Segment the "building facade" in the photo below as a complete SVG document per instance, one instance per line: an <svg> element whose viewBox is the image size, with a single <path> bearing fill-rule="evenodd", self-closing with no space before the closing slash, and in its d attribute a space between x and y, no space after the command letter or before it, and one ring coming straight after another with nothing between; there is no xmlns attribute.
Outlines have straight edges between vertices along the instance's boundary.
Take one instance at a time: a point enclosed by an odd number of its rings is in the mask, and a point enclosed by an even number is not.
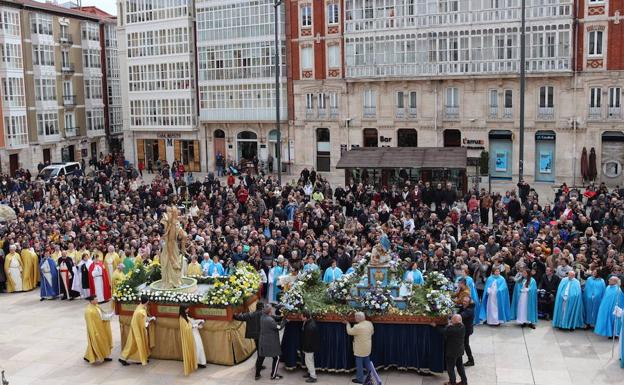
<svg viewBox="0 0 624 385"><path fill-rule="evenodd" d="M196 42L194 24L194 2L190 0L165 0L159 1L127 0L118 2L117 29L122 107L123 145L126 158L136 165L141 162L147 167L152 166L155 170L158 161L166 161L170 164L176 160L183 163L187 171L201 171L206 156L204 142L197 128Z"/></svg>
<svg viewBox="0 0 624 385"><path fill-rule="evenodd" d="M200 129L206 137L206 150L209 154L207 165L209 169L214 169L217 154L221 154L223 158L238 162L250 161L256 158L265 163L268 170L277 170L278 137L276 128L275 61L275 11L272 0L256 0L252 1L234 0L219 1L213 0L195 0L196 19ZM277 26L279 52L280 118L282 125L281 163L288 163L294 158L295 144L288 128L286 57L286 36L284 7L279 7Z"/></svg>
<svg viewBox="0 0 624 385"><path fill-rule="evenodd" d="M102 66L105 59L101 46L102 37L100 31L101 17L81 11L28 0L16 0L1 4L0 13L0 69L5 149L0 151L0 164L4 170L13 174L17 168L26 168L36 171L38 163L86 160L97 157L99 153L108 151L104 128L106 123Z"/></svg>

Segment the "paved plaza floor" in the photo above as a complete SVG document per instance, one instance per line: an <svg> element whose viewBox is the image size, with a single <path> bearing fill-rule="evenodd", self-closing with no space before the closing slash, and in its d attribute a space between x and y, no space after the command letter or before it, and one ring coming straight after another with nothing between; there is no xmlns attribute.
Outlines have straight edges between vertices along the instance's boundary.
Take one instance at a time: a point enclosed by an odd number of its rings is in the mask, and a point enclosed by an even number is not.
<svg viewBox="0 0 624 385"><path fill-rule="evenodd" d="M263 384L304 384L301 370L290 372L280 369L285 378L280 381L271 381L265 376L257 383L253 378L253 359L232 367L211 365L184 378L181 362L153 360L145 367L137 366L122 367L117 361L120 349L118 320L113 321L114 350L113 354L114 362L91 366L82 360L87 341L83 313L86 301L39 301L38 292L0 295L0 369L5 370L10 385L36 384L40 385L85 384L147 384L151 385L190 384L223 385ZM522 384L557 385L585 385L624 384L624 369L620 369L617 356L611 357L612 342L587 331L565 332L553 330L548 322L541 322L536 330L524 329L511 324L498 327L478 326L471 340L477 366L466 369L470 385L518 385ZM443 384L447 379L446 374L429 377L423 377L410 372L392 371L380 372L385 385L418 385ZM350 384L351 376L319 373L318 378L321 384Z"/></svg>

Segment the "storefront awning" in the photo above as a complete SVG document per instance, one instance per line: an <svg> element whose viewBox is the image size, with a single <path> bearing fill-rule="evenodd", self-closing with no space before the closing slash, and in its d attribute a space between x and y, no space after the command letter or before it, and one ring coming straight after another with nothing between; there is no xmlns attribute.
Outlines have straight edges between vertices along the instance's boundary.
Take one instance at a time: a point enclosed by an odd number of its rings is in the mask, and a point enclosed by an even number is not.
<svg viewBox="0 0 624 385"><path fill-rule="evenodd" d="M444 148L438 147L368 147L364 148L355 148L349 151L342 153L336 168L340 169L355 168L385 169L408 168L444 168L448 169L455 168L465 169L467 164L467 152L466 148L460 147L448 147Z"/></svg>

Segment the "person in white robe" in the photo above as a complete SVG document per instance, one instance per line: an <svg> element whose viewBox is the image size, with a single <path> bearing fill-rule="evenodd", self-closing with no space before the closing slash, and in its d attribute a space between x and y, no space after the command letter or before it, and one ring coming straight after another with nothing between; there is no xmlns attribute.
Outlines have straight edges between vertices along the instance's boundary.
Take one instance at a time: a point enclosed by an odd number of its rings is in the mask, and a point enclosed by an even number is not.
<svg viewBox="0 0 624 385"><path fill-rule="evenodd" d="M207 365L206 357L199 329L203 327L205 320L197 320L189 317L193 328L193 335L195 343L195 349L197 361L199 367L203 368Z"/></svg>
<svg viewBox="0 0 624 385"><path fill-rule="evenodd" d="M90 290L88 286L88 275L83 277L83 265L84 267L84 271L88 272L92 262L92 260L88 259L88 255L84 254L82 259L79 264L74 266L74 277L72 285L72 290L73 290L80 294L81 298L85 299L91 296Z"/></svg>
<svg viewBox="0 0 624 385"><path fill-rule="evenodd" d="M23 285L22 276L23 268L19 254L16 251L16 245L11 245L9 248L10 251L6 258L10 258L8 266L7 272L10 278L13 283L13 291L19 292L23 291Z"/></svg>

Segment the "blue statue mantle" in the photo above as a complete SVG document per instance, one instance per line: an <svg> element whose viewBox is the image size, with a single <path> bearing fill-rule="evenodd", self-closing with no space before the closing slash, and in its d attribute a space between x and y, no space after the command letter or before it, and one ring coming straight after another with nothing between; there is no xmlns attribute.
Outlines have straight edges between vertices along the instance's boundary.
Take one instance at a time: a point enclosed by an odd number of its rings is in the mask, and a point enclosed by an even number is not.
<svg viewBox="0 0 624 385"><path fill-rule="evenodd" d="M372 289L376 287L383 287L388 289L394 298L396 307L402 310L406 308L406 302L403 298L399 296L399 290L400 284L397 280L397 277L393 276L388 265L372 266L368 265L366 269L367 275L362 277L359 283L351 289L351 298L361 298ZM355 307L360 307L356 299L349 300L349 305Z"/></svg>

